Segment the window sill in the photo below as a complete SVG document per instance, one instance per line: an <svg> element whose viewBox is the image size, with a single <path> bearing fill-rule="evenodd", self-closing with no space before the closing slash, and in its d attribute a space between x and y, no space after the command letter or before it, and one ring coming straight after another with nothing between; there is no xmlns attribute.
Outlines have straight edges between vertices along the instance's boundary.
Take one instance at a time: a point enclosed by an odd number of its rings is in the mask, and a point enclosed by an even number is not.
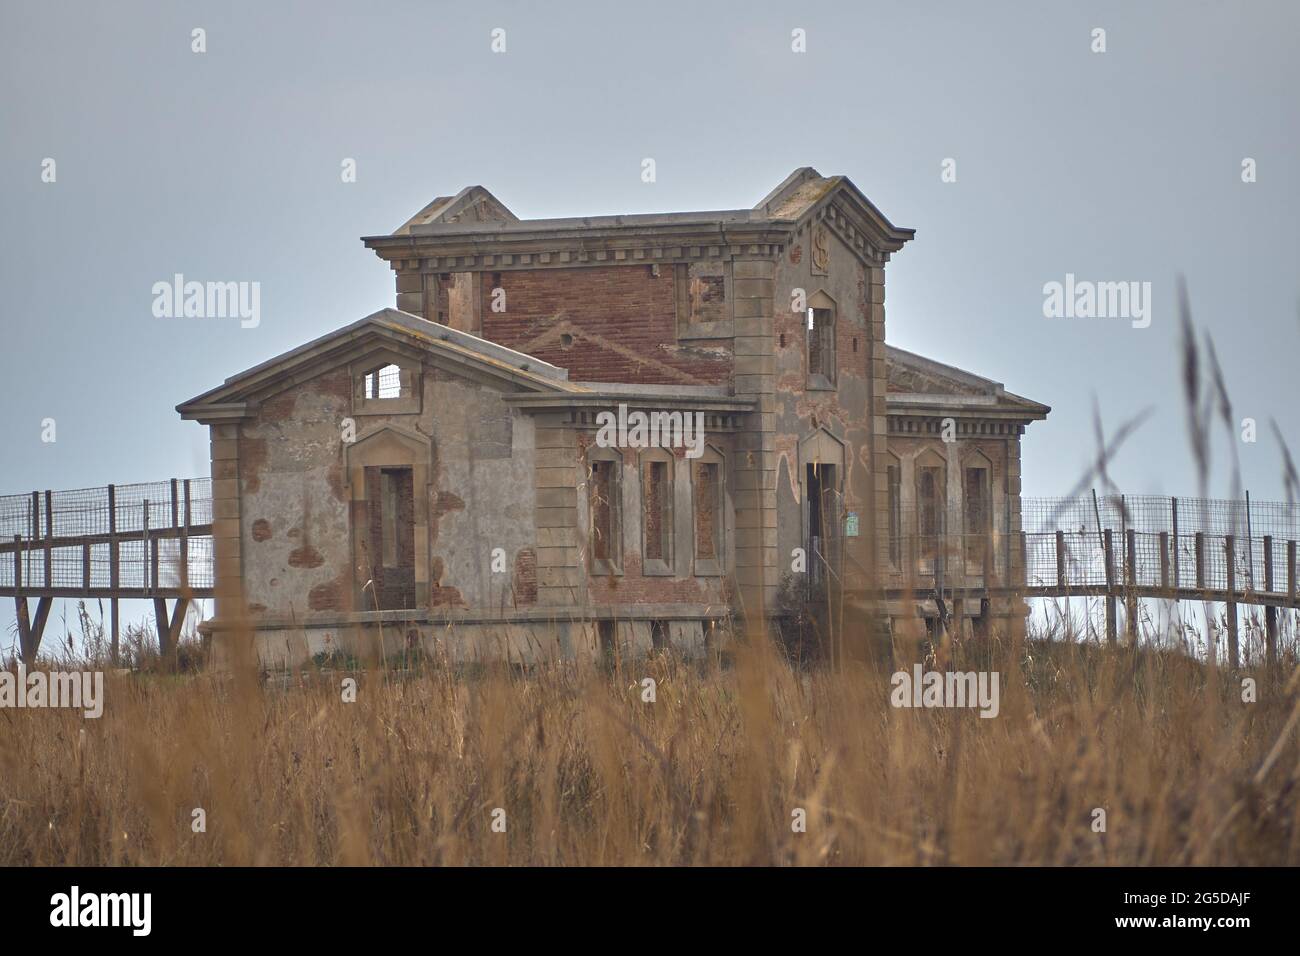
<svg viewBox="0 0 1300 956"><path fill-rule="evenodd" d="M610 576L621 577L624 573L622 568L607 560L599 559L592 559L590 565L590 575L593 577L606 577Z"/></svg>

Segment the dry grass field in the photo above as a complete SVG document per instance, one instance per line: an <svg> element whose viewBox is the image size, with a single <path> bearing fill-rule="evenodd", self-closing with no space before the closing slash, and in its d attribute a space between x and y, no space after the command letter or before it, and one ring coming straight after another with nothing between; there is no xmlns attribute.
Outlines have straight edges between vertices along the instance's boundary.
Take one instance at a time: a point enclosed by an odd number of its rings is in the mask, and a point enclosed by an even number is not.
<svg viewBox="0 0 1300 956"><path fill-rule="evenodd" d="M71 710L0 710L0 865L300 865L339 864L456 865L1300 864L1300 746L1296 727L1300 701L1292 666L1273 678L1257 671L1258 702L1242 703L1241 678L1177 653L1033 640L1016 649L998 639L955 647L944 668L1000 672L1001 713L984 720L973 710L892 708L888 663L849 663L838 669L794 666L766 640L752 640L704 666L657 658L612 674L563 664L525 674L498 669L460 675L431 664L399 671L373 664L355 672L313 669L275 680L246 669L229 675L108 674L103 718L89 721ZM343 701L342 681L357 680L356 702ZM656 701L642 700L645 677L656 680ZM206 832L193 832L194 808L206 812ZM1106 810L1106 832L1094 832L1094 808ZM806 813L805 833L792 827L798 808Z"/></svg>

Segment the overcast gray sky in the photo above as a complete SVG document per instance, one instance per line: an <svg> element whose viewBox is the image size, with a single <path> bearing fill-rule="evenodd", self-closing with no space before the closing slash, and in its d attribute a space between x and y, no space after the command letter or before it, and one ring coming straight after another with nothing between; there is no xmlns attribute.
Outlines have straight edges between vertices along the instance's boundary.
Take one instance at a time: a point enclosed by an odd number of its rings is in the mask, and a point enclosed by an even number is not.
<svg viewBox="0 0 1300 956"><path fill-rule="evenodd" d="M243 369L395 301L392 274L357 238L391 230L433 197L482 183L521 217L749 207L798 165L849 176L894 223L918 232L887 268L888 341L986 375L1054 408L1048 421L1030 426L1023 451L1026 495L1064 494L1092 455L1093 396L1109 429L1148 406L1155 410L1111 470L1129 493L1196 493L1179 388L1175 277L1186 275L1195 321L1213 335L1239 419L1257 419L1259 442L1238 444L1246 485L1256 499L1282 497L1281 460L1269 417L1300 454L1295 381L1300 350L1300 56L1300 5L1293 2L1095 2L521 3L85 3L1 1L0 12L0 360L5 412L0 417L0 494L207 474L207 429L178 419L173 407ZM1043 285L1069 273L1086 280L1151 282L1151 326L1140 330L1124 319L1045 319ZM261 282L261 321L154 318L151 286L178 273L194 279ZM1218 442L1212 494L1228 494L1227 444ZM357 183L340 182L343 159L357 160ZM193 28L206 30L207 53L191 52ZM656 159L657 182L641 182L644 157ZM793 29L806 30L807 53L791 52ZM506 53L491 52L492 29L505 29ZM1244 158L1256 160L1257 182L1242 183ZM57 441L41 442L45 418L56 420ZM42 182L43 159L56 160L56 182ZM957 182L940 180L946 158L956 160ZM1106 52L1092 52L1094 28L1105 29Z"/></svg>

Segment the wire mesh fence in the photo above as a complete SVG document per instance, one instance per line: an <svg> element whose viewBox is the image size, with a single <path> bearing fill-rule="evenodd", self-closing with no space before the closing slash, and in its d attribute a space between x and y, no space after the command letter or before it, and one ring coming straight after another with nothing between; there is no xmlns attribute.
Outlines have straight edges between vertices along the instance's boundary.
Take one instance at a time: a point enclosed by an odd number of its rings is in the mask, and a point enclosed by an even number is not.
<svg viewBox="0 0 1300 956"><path fill-rule="evenodd" d="M126 533L185 525L188 505L188 525L208 525L212 522L211 479L199 478L71 490L0 496L0 542L10 542L17 536L27 540L105 535L111 532Z"/></svg>
<svg viewBox="0 0 1300 956"><path fill-rule="evenodd" d="M1003 583L1035 589L1068 588L1101 591L1107 588L1182 589L1246 592L1293 593L1296 589L1296 542L1300 537L1300 506L1277 502L1149 496L1082 496L1070 498L1021 498L1021 533L1012 532L1012 514L1004 512L989 530L973 525L971 509L941 502L929 509L895 509L891 518L888 554L895 573L943 581L944 586L995 586ZM982 526L988 510L975 508L973 514Z"/></svg>
<svg viewBox="0 0 1300 956"><path fill-rule="evenodd" d="M211 480L203 478L0 496L0 585L0 589L142 592L183 588L206 589L214 587ZM117 547L116 577L112 554Z"/></svg>

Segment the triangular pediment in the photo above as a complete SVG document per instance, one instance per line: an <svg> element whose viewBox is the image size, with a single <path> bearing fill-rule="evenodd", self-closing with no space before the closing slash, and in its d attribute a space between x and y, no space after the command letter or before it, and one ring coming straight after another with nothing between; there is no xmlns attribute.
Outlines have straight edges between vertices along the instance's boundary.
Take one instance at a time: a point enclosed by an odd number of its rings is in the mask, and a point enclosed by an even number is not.
<svg viewBox="0 0 1300 956"><path fill-rule="evenodd" d="M915 235L915 230L894 226L847 176L824 177L811 167L802 167L796 170L755 206L753 212L775 222L793 222L801 225L814 219L827 221L842 241L857 254L868 260L882 259L900 248Z"/></svg>
<svg viewBox="0 0 1300 956"><path fill-rule="evenodd" d="M218 417L238 417L239 407L293 387L337 367L379 358L436 364L471 378L492 380L505 391L566 393L587 391L567 381L567 371L539 359L395 309L384 309L231 377L221 385L176 407L184 418L208 420Z"/></svg>
<svg viewBox="0 0 1300 956"><path fill-rule="evenodd" d="M412 227L439 223L443 224L464 223L470 224L488 222L518 222L517 217L487 189L479 184L465 188L455 196L436 198L395 230L394 235L410 235Z"/></svg>

